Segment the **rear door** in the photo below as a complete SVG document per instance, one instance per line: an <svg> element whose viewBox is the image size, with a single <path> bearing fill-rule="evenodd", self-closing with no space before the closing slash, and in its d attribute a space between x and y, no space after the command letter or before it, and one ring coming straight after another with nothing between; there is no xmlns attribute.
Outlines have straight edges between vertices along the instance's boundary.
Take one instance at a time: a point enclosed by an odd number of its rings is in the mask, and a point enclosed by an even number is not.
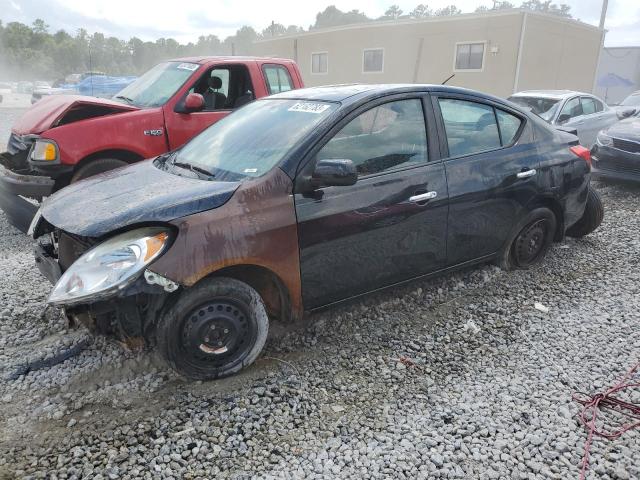
<svg viewBox="0 0 640 480"><path fill-rule="evenodd" d="M361 107L336 126L316 148L303 172L311 172L316 161L329 158L351 159L357 167L360 177L355 185L323 188L311 194L295 194L300 247L303 300L306 308L314 308L386 286L443 268L446 262L447 188L445 173L436 142L428 142L425 116L435 139L435 122L425 95L412 94L378 100Z"/></svg>
<svg viewBox="0 0 640 480"><path fill-rule="evenodd" d="M441 149L445 154L444 164L449 188L449 206L447 248L448 264L455 265L489 256L500 250L519 220L525 214L529 203L537 194L537 178L538 158L531 127L527 125L526 118L519 113L501 105L497 106L485 100L462 95L443 95L434 97L434 107L438 119L441 139Z"/></svg>

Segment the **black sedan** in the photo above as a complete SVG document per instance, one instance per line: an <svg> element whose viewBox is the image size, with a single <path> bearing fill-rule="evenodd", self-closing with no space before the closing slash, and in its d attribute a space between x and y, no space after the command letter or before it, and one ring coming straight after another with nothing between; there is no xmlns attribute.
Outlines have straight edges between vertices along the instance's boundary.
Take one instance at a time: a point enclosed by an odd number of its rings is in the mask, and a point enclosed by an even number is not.
<svg viewBox="0 0 640 480"><path fill-rule="evenodd" d="M596 192L590 189L590 151L579 145L576 136L558 130L507 101L473 91L443 86L393 85L352 85L296 90L253 102L220 121L175 152L76 183L46 199L30 229L39 241L35 256L39 268L55 285L48 303L65 308L68 317L98 331L155 343L170 365L189 378L210 379L232 374L255 361L265 343L270 320L291 321L310 311L408 281L492 260L506 269L526 269L542 260L552 243L568 235L579 237L594 231L602 219L602 206Z"/></svg>
<svg viewBox="0 0 640 480"><path fill-rule="evenodd" d="M592 149L593 163L593 173L598 177L616 180L639 182L640 178L640 113L621 121L598 134L597 141Z"/></svg>

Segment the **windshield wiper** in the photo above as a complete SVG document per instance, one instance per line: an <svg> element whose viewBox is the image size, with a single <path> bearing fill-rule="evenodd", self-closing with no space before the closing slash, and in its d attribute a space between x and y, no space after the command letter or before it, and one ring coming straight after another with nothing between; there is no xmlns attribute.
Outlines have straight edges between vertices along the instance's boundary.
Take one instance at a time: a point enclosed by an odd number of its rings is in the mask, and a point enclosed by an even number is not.
<svg viewBox="0 0 640 480"><path fill-rule="evenodd" d="M126 101L127 103L132 104L134 103L133 99L130 98L125 96L119 95L118 95L113 98L118 99L122 99Z"/></svg>
<svg viewBox="0 0 640 480"><path fill-rule="evenodd" d="M215 178L215 174L199 166L184 162L174 161L170 163L171 165L182 168L188 169L194 172L205 175L211 178Z"/></svg>

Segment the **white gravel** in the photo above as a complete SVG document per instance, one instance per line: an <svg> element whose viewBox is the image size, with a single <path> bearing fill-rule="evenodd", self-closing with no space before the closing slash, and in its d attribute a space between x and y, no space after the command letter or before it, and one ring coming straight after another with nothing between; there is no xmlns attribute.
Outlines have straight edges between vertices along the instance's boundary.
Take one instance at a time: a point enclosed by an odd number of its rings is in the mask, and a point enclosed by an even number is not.
<svg viewBox="0 0 640 480"><path fill-rule="evenodd" d="M300 478L447 478L562 479L578 477L586 433L576 417L580 407L570 399L574 391L596 392L614 384L640 357L640 265L640 188L598 184L606 207L605 223L588 239L556 245L543 265L530 271L507 273L488 265L430 281L423 281L313 316L270 339L264 356L252 367L236 377L208 383L187 383L165 369L153 353L128 354L118 345L99 338L82 354L55 367L34 372L13 381L6 379L24 360L41 358L86 337L83 331L66 332L60 313L43 306L50 285L34 270L29 241L0 219L0 437L0 478ZM640 431L631 431L616 441L594 440L589 478L620 479L640 478Z"/></svg>

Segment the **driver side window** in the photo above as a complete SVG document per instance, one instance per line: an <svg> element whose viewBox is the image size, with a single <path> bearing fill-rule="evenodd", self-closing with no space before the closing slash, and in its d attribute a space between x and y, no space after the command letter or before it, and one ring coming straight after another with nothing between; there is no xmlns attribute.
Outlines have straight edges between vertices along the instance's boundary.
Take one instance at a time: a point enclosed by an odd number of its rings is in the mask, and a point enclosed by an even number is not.
<svg viewBox="0 0 640 480"><path fill-rule="evenodd" d="M560 114L559 118L563 118L564 121L568 121L576 117L583 115L583 111L581 102L579 97L568 100Z"/></svg>
<svg viewBox="0 0 640 480"><path fill-rule="evenodd" d="M353 162L360 176L370 175L424 163L428 161L426 130L421 100L417 99L409 99L386 103L366 111L352 120L339 131L316 155L316 160L331 159L348 159Z"/></svg>
<svg viewBox="0 0 640 480"><path fill-rule="evenodd" d="M227 66L218 66L210 70L201 77L193 86L188 93L197 93L202 95L205 101L204 111L232 110L246 104L254 99L253 89L249 73L245 66L241 65L231 65Z"/></svg>

